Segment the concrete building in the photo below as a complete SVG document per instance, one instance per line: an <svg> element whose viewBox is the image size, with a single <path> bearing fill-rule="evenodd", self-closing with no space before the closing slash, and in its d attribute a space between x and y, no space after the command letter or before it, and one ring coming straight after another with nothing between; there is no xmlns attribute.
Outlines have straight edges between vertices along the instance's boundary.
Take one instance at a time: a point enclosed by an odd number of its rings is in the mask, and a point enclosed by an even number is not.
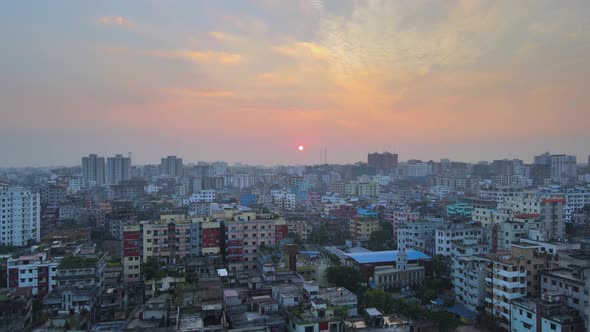
<svg viewBox="0 0 590 332"><path fill-rule="evenodd" d="M416 163L414 164L406 164L404 168L405 172L405 175L409 177L425 177L429 175L433 174L432 165L429 163Z"/></svg>
<svg viewBox="0 0 590 332"><path fill-rule="evenodd" d="M485 271L486 267L489 263L488 259L484 257L475 255L468 256L460 256L452 258L451 273L455 297L455 301L464 305L469 311L477 312L485 307Z"/></svg>
<svg viewBox="0 0 590 332"><path fill-rule="evenodd" d="M586 267L571 266L570 268L563 267L550 270L542 271L540 275L541 283L541 288L542 294L562 294L564 301L569 307L574 308L577 312L579 317L584 317L590 306L589 304L590 298L588 294L589 290L586 284L586 280L590 274L590 269Z"/></svg>
<svg viewBox="0 0 590 332"><path fill-rule="evenodd" d="M39 243L41 232L40 217L40 195L18 187L13 187L0 190L0 245L11 246L25 246L31 243Z"/></svg>
<svg viewBox="0 0 590 332"><path fill-rule="evenodd" d="M577 173L577 167L576 156L561 154L551 155L550 161L551 169L551 178L556 179L576 177Z"/></svg>
<svg viewBox="0 0 590 332"><path fill-rule="evenodd" d="M163 176L174 177L178 177L182 176L183 166L183 162L182 158L178 158L175 156L167 156L166 158L162 158L160 165L160 175Z"/></svg>
<svg viewBox="0 0 590 332"><path fill-rule="evenodd" d="M257 251L261 245L268 246L274 246L281 240L287 236L288 230L286 222L283 218L276 217L258 216L254 213L238 213L225 222L225 243L227 255L227 267L229 271L235 273L239 271L257 269L258 265L257 260Z"/></svg>
<svg viewBox="0 0 590 332"><path fill-rule="evenodd" d="M500 318L500 325L510 331L511 311L511 302L516 299L528 296L538 296L540 293L540 271L552 267L553 263L550 257L540 252L540 247L535 245L525 244L513 244L510 253L492 254L485 256L489 259L490 263L486 268L486 275L485 279L486 285L485 297L486 305L486 312Z"/></svg>
<svg viewBox="0 0 590 332"><path fill-rule="evenodd" d="M402 246L406 248L423 252L429 255L434 255L435 251L435 230L443 225L444 221L442 218L438 218L430 217L432 218L420 219L412 222L410 221L398 224L396 229L398 246Z"/></svg>
<svg viewBox="0 0 590 332"><path fill-rule="evenodd" d="M563 298L561 294L546 294L540 298L531 298L527 297L513 300L511 304L511 332L530 332L561 331L584 332L584 322L573 309L569 307L563 302Z"/></svg>
<svg viewBox="0 0 590 332"><path fill-rule="evenodd" d="M453 247L454 246L461 242L469 239L473 239L476 245L473 248L476 254L482 254L488 252L487 248L487 243L485 243L484 230L482 227L476 225L461 223L447 223L442 227L440 227L435 230L435 254L439 254L445 256L451 256Z"/></svg>
<svg viewBox="0 0 590 332"><path fill-rule="evenodd" d="M420 217L420 213L411 211L410 207L407 206L399 208L393 208L389 207L384 210L384 214L383 219L391 224L393 229L393 234L396 238L398 233L397 228L403 223L411 223L417 221Z"/></svg>
<svg viewBox="0 0 590 332"><path fill-rule="evenodd" d="M547 240L565 241L565 212L566 198L549 198L541 200L540 207L540 217L544 224L544 229L547 234Z"/></svg>
<svg viewBox="0 0 590 332"><path fill-rule="evenodd" d="M142 251L142 234L139 224L132 224L122 226L122 246L123 248L121 257L123 270L123 282L128 283L141 281L141 270L140 270Z"/></svg>
<svg viewBox="0 0 590 332"><path fill-rule="evenodd" d="M312 225L306 220L287 220L287 224L288 232L290 233L297 234L300 240L304 242L306 242L308 239L313 229Z"/></svg>
<svg viewBox="0 0 590 332"><path fill-rule="evenodd" d="M141 221L143 252L142 256L144 264L151 257L167 264L173 264L179 262L183 258L190 255L191 245L191 227L190 220L187 220L184 215L162 215L161 220L153 221Z"/></svg>
<svg viewBox="0 0 590 332"><path fill-rule="evenodd" d="M57 286L57 270L58 262L48 259L46 253L32 254L34 255L22 256L15 258L9 258L7 261L7 287L13 288L31 287L32 295L39 299L41 299L48 294L51 290Z"/></svg>
<svg viewBox="0 0 590 332"><path fill-rule="evenodd" d="M33 305L32 296L30 287L24 287L22 288L12 288L0 290L0 331L29 331L31 328L33 319L32 310Z"/></svg>
<svg viewBox="0 0 590 332"><path fill-rule="evenodd" d="M61 259L57 267L57 276L56 274L57 285L56 289L71 287L89 287L91 286L100 292L104 289L105 271L107 263L107 258L105 254L100 252L93 253L75 256L67 256Z"/></svg>
<svg viewBox="0 0 590 332"><path fill-rule="evenodd" d="M472 205L465 203L457 203L453 204L450 204L446 206L447 214L449 217L460 217L471 218L474 208Z"/></svg>
<svg viewBox="0 0 590 332"><path fill-rule="evenodd" d="M350 181L344 185L344 194L348 196L365 197L377 197L379 190L379 186L376 182L372 181Z"/></svg>
<svg viewBox="0 0 590 332"><path fill-rule="evenodd" d="M368 240L372 232L379 230L379 222L378 218L370 217L366 217L356 216L350 220L349 225L350 234L354 240Z"/></svg>
<svg viewBox="0 0 590 332"><path fill-rule="evenodd" d="M390 173L398 168L398 154L394 154L389 152L385 152L383 153L372 153L368 154L368 166L377 169L378 171L382 171L386 173Z"/></svg>
<svg viewBox="0 0 590 332"><path fill-rule="evenodd" d="M125 157L120 154L118 154L113 157L108 157L106 164L106 185L114 185L119 184L120 181L131 180L131 157Z"/></svg>
<svg viewBox="0 0 590 332"><path fill-rule="evenodd" d="M191 246L190 250L192 256L211 255L216 255L220 253L221 249L221 244L223 240L223 236L221 228L221 222L208 217L197 217L192 219L190 226L191 232Z"/></svg>
<svg viewBox="0 0 590 332"><path fill-rule="evenodd" d="M431 260L430 256L414 250L407 250L401 246L401 250L389 251L367 252L345 254L351 262L360 272L362 277L371 284L372 283L377 287L386 288L393 287L398 288L418 285L422 283L425 277L425 269L424 262Z"/></svg>
<svg viewBox="0 0 590 332"><path fill-rule="evenodd" d="M84 182L86 187L88 188L96 186L103 186L106 182L105 165L105 161L104 157L100 157L95 154L91 154L88 156L82 158L82 170Z"/></svg>

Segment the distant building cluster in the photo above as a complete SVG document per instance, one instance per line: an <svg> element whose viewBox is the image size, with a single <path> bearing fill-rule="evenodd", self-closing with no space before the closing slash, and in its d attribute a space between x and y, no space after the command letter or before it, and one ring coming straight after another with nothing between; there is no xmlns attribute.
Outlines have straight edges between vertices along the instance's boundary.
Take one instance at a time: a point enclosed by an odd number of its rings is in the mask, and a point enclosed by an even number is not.
<svg viewBox="0 0 590 332"><path fill-rule="evenodd" d="M332 164L264 167L222 162L193 162L169 154L153 165L133 165L131 154L106 157L92 154L81 158L81 164L75 167L0 169L0 329L15 331L40 330L131 331L147 329L158 331L287 331L292 332L439 331L437 315L414 317L398 309L368 305L373 297L363 297L367 290L415 303L422 311L445 311L445 315L469 325L486 316L498 331L586 331L590 326L590 165L577 164L576 156L546 153L536 156L531 164L515 158L473 163L445 160L400 160L397 153L369 153L366 162L343 165ZM342 287L335 279L353 279L355 283ZM346 269L350 275L333 277L335 269ZM424 289L442 281L448 286Z"/></svg>

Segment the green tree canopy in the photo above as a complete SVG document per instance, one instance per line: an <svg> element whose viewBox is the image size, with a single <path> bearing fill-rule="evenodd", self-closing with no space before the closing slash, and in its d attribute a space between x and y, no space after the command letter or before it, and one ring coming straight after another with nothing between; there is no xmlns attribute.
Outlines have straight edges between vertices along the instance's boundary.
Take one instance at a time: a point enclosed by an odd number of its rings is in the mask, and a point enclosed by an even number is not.
<svg viewBox="0 0 590 332"><path fill-rule="evenodd" d="M354 292L360 289L362 280L361 276L358 270L354 268L346 266L332 266L327 269L327 276L328 282L332 285L336 287L342 287Z"/></svg>

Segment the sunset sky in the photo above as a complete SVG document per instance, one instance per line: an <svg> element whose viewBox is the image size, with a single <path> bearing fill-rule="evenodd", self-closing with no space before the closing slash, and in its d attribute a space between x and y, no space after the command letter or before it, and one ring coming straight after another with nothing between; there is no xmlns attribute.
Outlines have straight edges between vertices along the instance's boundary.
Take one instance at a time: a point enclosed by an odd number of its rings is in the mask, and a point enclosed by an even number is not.
<svg viewBox="0 0 590 332"><path fill-rule="evenodd" d="M399 153L402 160L448 158L467 161L519 157L527 160L546 151L578 154L578 162L585 162L590 150L590 1L474 1L314 0L202 1L4 1L0 6L0 166L76 165L88 152L104 155L132 152L134 164L157 163L162 156L175 153L187 162L222 160L255 164L311 164L320 162L320 149L327 145L329 162L338 163L366 160L366 153L387 150Z"/></svg>

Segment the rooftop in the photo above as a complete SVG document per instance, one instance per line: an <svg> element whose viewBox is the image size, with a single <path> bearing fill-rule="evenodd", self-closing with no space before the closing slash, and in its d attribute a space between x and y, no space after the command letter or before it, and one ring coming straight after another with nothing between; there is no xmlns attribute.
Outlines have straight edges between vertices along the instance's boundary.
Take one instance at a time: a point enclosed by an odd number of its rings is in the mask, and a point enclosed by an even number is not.
<svg viewBox="0 0 590 332"><path fill-rule="evenodd" d="M381 263L393 262L397 260L398 250L393 250L389 251L379 251L373 252L353 253L345 254L360 264ZM406 252L409 260L430 260L431 257L421 252L413 250L407 250Z"/></svg>

